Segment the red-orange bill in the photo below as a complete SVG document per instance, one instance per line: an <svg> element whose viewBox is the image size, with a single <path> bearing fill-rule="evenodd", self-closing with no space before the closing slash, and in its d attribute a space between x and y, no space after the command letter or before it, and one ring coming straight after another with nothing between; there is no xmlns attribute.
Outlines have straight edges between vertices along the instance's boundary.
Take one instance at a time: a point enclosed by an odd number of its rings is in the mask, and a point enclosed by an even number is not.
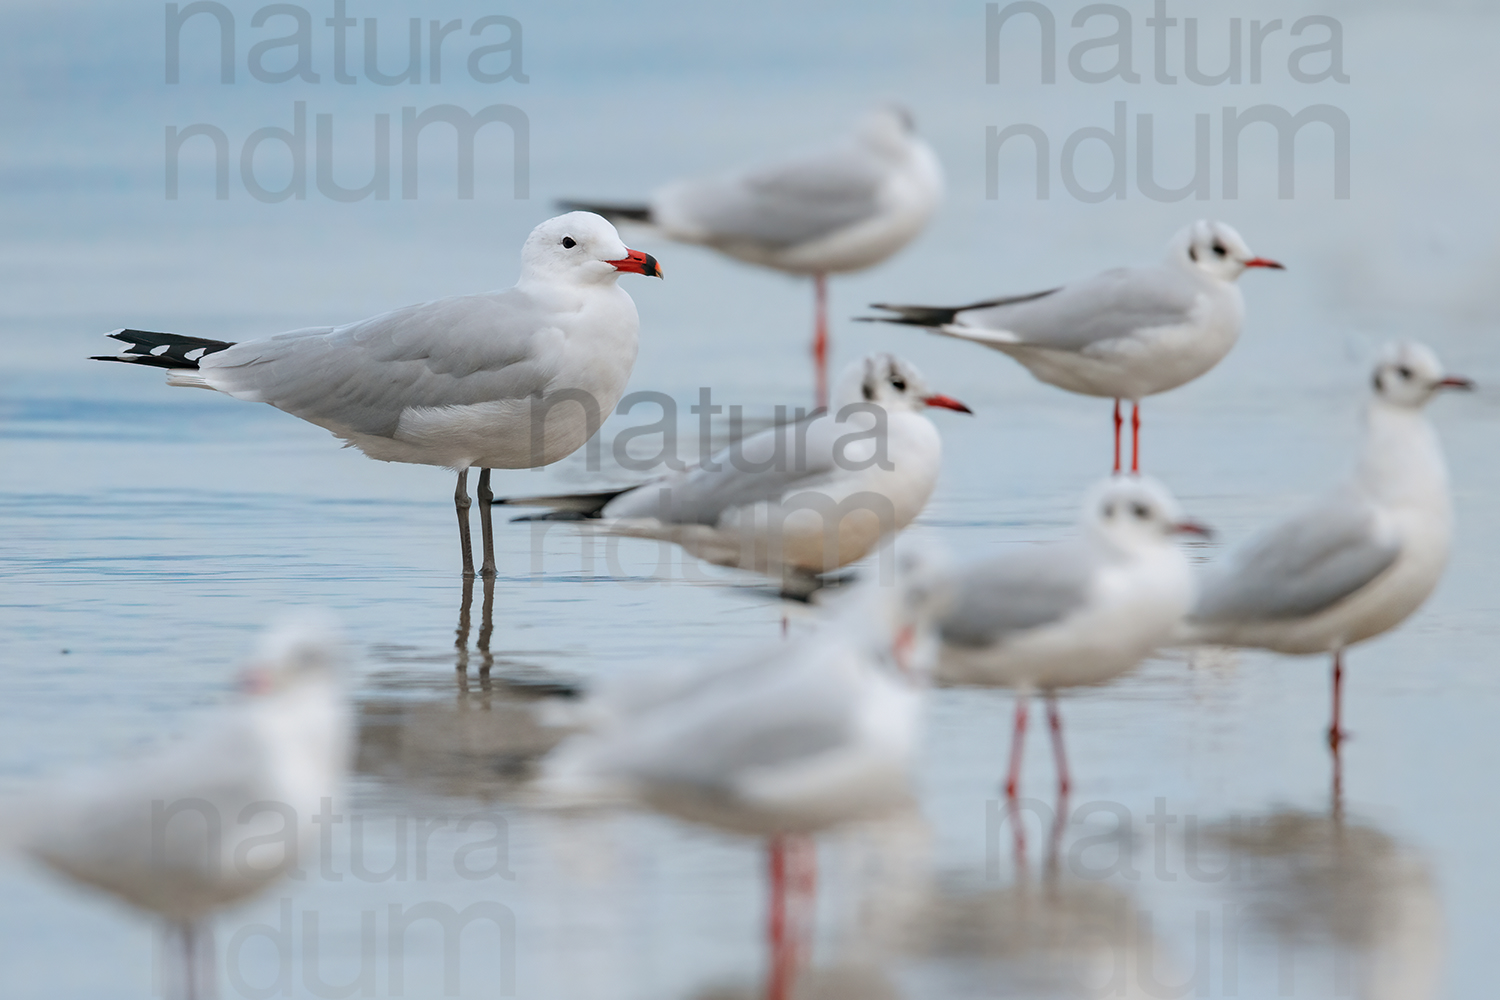
<svg viewBox="0 0 1500 1000"><path fill-rule="evenodd" d="M973 414L972 410L963 403L945 395L938 394L924 398L921 402L930 407L941 407L967 414Z"/></svg>
<svg viewBox="0 0 1500 1000"><path fill-rule="evenodd" d="M636 250L627 250L627 256L621 259L605 261L620 271L662 278L663 274L657 261L652 255Z"/></svg>

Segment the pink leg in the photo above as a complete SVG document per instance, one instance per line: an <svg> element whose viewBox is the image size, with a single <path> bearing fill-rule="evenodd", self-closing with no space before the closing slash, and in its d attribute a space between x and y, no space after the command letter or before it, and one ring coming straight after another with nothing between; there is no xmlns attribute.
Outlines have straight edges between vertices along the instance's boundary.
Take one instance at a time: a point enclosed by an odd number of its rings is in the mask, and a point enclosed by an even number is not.
<svg viewBox="0 0 1500 1000"><path fill-rule="evenodd" d="M815 364L816 394L816 406L821 408L828 406L828 390L827 361L829 346L827 311L827 298L826 275L818 272L814 276L815 304L815 332L812 350Z"/></svg>
<svg viewBox="0 0 1500 1000"><path fill-rule="evenodd" d="M1132 407L1132 473L1139 473L1139 442L1141 421L1140 416L1140 406L1138 402L1133 402Z"/></svg>
<svg viewBox="0 0 1500 1000"><path fill-rule="evenodd" d="M1121 415L1120 402L1117 398L1114 402L1114 412L1113 416L1114 426L1114 457L1113 472L1118 474L1121 470L1121 438L1123 421Z"/></svg>
<svg viewBox="0 0 1500 1000"><path fill-rule="evenodd" d="M768 843L768 867L769 889L768 912L768 942L770 953L770 967L767 982L767 1000L786 1000L790 991L790 966L786 920L786 894L788 842L785 836L772 836Z"/></svg>
<svg viewBox="0 0 1500 1000"><path fill-rule="evenodd" d="M1049 693L1046 700L1049 726L1054 753L1057 776L1059 798L1065 800L1071 791L1071 781L1065 753L1061 719L1055 696Z"/></svg>
<svg viewBox="0 0 1500 1000"><path fill-rule="evenodd" d="M789 1000L799 969L810 946L815 910L816 888L816 844L810 837L792 834L772 837L768 844L768 868L770 883L768 931L770 962L766 993L767 1000Z"/></svg>
<svg viewBox="0 0 1500 1000"><path fill-rule="evenodd" d="M1027 867L1026 855L1027 851L1025 826L1018 799L1012 797L1007 799L1006 810L1012 824L1013 846L1013 857L1018 879Z"/></svg>
<svg viewBox="0 0 1500 1000"><path fill-rule="evenodd" d="M1007 798L1014 801L1017 797L1024 746L1024 739L1027 721L1027 699L1025 695L1017 695L1013 734L1007 780L1005 790Z"/></svg>

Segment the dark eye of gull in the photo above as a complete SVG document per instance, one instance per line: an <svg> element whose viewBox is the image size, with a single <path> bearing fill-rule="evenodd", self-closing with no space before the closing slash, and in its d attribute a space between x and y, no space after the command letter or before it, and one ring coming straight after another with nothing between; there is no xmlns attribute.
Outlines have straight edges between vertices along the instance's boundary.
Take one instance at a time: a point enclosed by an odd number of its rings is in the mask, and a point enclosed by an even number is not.
<svg viewBox="0 0 1500 1000"><path fill-rule="evenodd" d="M893 376L889 381L890 385L899 392L903 392L907 389L907 384L905 380L899 376Z"/></svg>
<svg viewBox="0 0 1500 1000"><path fill-rule="evenodd" d="M577 245L575 241L570 237L564 237L562 241L562 245L564 248L571 249Z"/></svg>
<svg viewBox="0 0 1500 1000"><path fill-rule="evenodd" d="M1397 371L1401 378L1409 380L1413 375L1412 369L1407 366L1403 365L1398 367Z"/></svg>
<svg viewBox="0 0 1500 1000"><path fill-rule="evenodd" d="M1132 506L1132 513L1138 519L1144 520L1149 517L1150 511L1148 507L1139 503L1134 503Z"/></svg>
<svg viewBox="0 0 1500 1000"><path fill-rule="evenodd" d="M1212 249L1215 255L1222 258L1227 255L1227 250L1221 242L1215 241L1212 247Z"/></svg>

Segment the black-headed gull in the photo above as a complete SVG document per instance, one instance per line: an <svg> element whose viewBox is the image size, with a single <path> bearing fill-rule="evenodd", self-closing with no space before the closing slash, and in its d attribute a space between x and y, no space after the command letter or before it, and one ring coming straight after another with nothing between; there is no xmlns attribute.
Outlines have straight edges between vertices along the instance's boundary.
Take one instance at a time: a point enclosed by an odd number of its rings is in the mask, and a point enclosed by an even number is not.
<svg viewBox="0 0 1500 1000"><path fill-rule="evenodd" d="M188 997L204 985L203 960L211 958L212 944L201 923L215 911L259 892L305 864L316 831L310 820L339 789L352 752L352 722L338 674L343 652L325 622L302 618L270 631L243 677L244 699L204 720L198 731L146 758L63 779L7 810L16 840L26 852L63 875L164 918L182 937Z"/></svg>
<svg viewBox="0 0 1500 1000"><path fill-rule="evenodd" d="M750 168L707 177L679 180L661 187L645 205L611 205L566 201L565 206L594 211L613 219L648 223L673 240L711 247L739 260L814 278L816 311L813 351L816 363L817 406L827 405L826 365L828 346L826 275L861 270L880 264L915 238L933 215L942 197L943 173L931 147L917 136L910 112L890 104L865 115L850 133L828 144Z"/></svg>
<svg viewBox="0 0 1500 1000"><path fill-rule="evenodd" d="M1038 379L1074 393L1114 398L1114 471L1121 471L1121 400L1132 401L1132 471L1139 471L1140 399L1178 387L1206 373L1227 354L1239 337L1245 309L1236 279L1249 267L1283 268L1278 262L1255 256L1232 226L1200 219L1175 235L1162 262L1152 265L1114 269L1048 291L993 299L955 307L873 304L896 315L864 319L931 328L936 333L981 344L1014 357Z"/></svg>
<svg viewBox="0 0 1500 1000"><path fill-rule="evenodd" d="M1187 623L1186 638L1191 642L1264 648L1284 653L1333 655L1333 705L1328 738L1336 753L1344 734L1341 720L1342 650L1395 627L1417 609L1433 591L1446 564L1450 546L1452 515L1446 466L1437 435L1423 412L1427 402L1444 389L1472 389L1469 379L1447 375L1435 354L1423 344L1403 341L1386 347L1373 374L1373 396L1366 411L1364 443L1353 474L1314 504L1256 536L1228 558L1204 572L1200 597Z"/></svg>
<svg viewBox="0 0 1500 1000"><path fill-rule="evenodd" d="M131 345L123 354L96 358L168 369L168 385L199 387L270 405L325 428L376 460L446 466L459 472L455 494L465 576L473 576L468 514L467 469L478 466L485 577L495 574L490 513L489 470L541 467L566 457L591 437L622 395L637 354L639 322L634 302L616 283L621 273L662 276L654 257L625 247L611 223L596 215L575 211L536 226L522 248L522 272L515 286L504 291L453 297L411 306L343 326L301 329L260 340L235 343L125 329L108 335Z"/></svg>
<svg viewBox="0 0 1500 1000"><path fill-rule="evenodd" d="M769 840L771 983L767 996L785 998L800 949L787 928L787 879L811 882L811 834L842 824L881 817L909 807L923 712L923 692L934 649L930 625L935 605L931 557L910 548L899 554L895 583L867 581L837 597L830 617L805 634L708 665L619 678L582 706L593 727L566 740L544 762L537 788L543 801L560 807L641 803L679 818Z"/></svg>
<svg viewBox="0 0 1500 1000"><path fill-rule="evenodd" d="M1026 727L1028 694L1038 690L1046 695L1061 795L1070 790L1055 692L1060 688L1103 683L1129 670L1173 636L1193 604L1195 588L1189 562L1174 539L1183 532L1201 534L1207 529L1183 517L1177 503L1165 487L1147 477L1115 476L1091 490L1083 508L1081 533L1074 539L1004 553L953 571L946 581L948 601L937 622L941 645L936 677L940 684L1009 686L1018 693L1006 793L1016 797Z"/></svg>
<svg viewBox="0 0 1500 1000"><path fill-rule="evenodd" d="M802 593L816 585L815 577L861 559L886 537L906 527L923 509L935 486L941 462L941 436L923 411L931 406L970 413L961 402L933 392L916 368L895 356L877 352L849 366L841 376L832 411L757 433L715 455L709 462L629 489L576 495L506 499L498 503L554 508L540 519L599 520L599 528L613 533L671 541L704 561L779 576L787 593Z"/></svg>

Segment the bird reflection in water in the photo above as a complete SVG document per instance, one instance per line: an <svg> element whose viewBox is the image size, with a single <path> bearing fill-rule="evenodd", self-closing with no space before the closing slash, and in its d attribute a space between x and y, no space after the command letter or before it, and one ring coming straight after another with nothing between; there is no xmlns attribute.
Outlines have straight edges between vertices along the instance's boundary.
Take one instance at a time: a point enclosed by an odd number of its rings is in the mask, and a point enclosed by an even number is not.
<svg viewBox="0 0 1500 1000"><path fill-rule="evenodd" d="M487 575L483 580L483 592L481 622L477 638L476 649L480 658L478 673L482 695L481 707L489 709L489 696L492 690L490 676L494 661L490 646L493 629L493 614L495 579ZM468 673L470 661L469 641L474 584L474 577L464 577L458 624L455 632L456 678L461 700L469 693Z"/></svg>
<svg viewBox="0 0 1500 1000"><path fill-rule="evenodd" d="M455 668L452 681L423 671L384 674L359 704L360 734L357 770L410 789L441 794L490 798L511 796L531 775L532 764L569 733L566 728L544 723L537 710L542 698L576 698L580 687L571 679L504 654L497 657L492 647L495 580L484 578L477 634L473 624L474 578L464 578L453 650L440 656L445 662L452 656ZM436 658L404 651L397 657L391 649L386 655L400 662ZM476 690L469 670L476 665L478 682Z"/></svg>
<svg viewBox="0 0 1500 1000"><path fill-rule="evenodd" d="M1352 996L1369 1000L1418 1000L1439 995L1444 951L1442 910L1429 865L1418 853L1369 823L1347 820L1339 810L1330 815L1290 810L1265 815L1250 823L1224 823L1208 828L1208 844L1223 855L1240 877L1229 880L1243 924L1275 941L1277 988L1281 996L1295 991L1298 967L1307 975L1307 961L1299 962L1295 945L1331 946L1331 989L1322 995Z"/></svg>

